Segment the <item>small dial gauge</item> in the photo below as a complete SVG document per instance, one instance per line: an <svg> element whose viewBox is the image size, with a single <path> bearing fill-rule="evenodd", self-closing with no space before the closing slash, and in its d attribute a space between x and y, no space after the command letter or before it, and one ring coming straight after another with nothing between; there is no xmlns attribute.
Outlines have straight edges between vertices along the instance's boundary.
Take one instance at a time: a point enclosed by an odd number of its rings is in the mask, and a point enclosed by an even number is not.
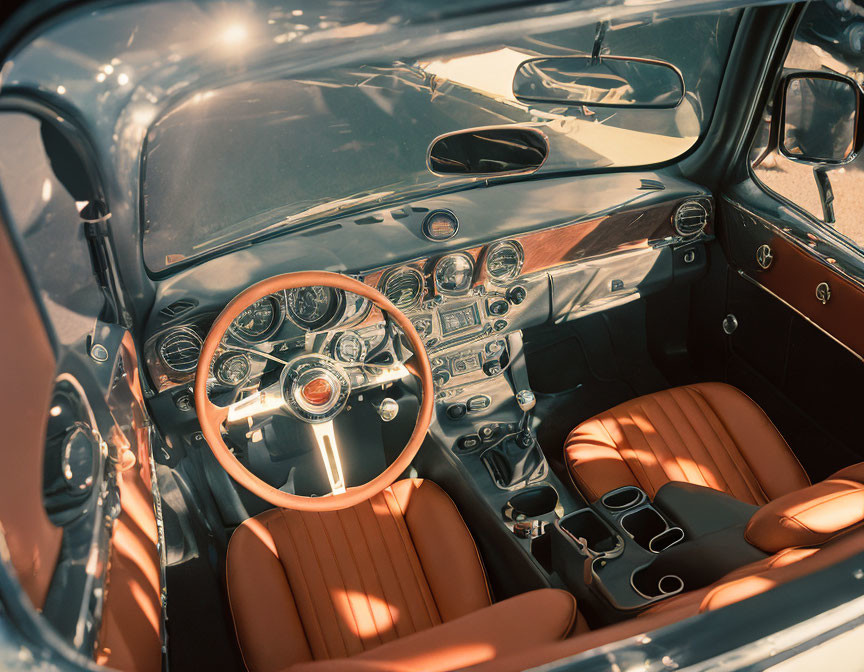
<svg viewBox="0 0 864 672"><path fill-rule="evenodd" d="M520 245L514 241L504 241L493 245L488 249L485 260L486 271L490 279L498 283L509 281L517 277L521 271L524 258L524 254Z"/></svg>
<svg viewBox="0 0 864 672"><path fill-rule="evenodd" d="M436 263L434 271L435 286L438 292L444 294L457 294L465 292L470 288L473 278L474 265L473 260L467 253L455 253L443 257Z"/></svg>
<svg viewBox="0 0 864 672"><path fill-rule="evenodd" d="M288 290L287 295L287 309L289 319L297 325L306 330L314 330L322 327L332 320L337 306L337 296L334 289L326 286L308 286Z"/></svg>
<svg viewBox="0 0 864 672"><path fill-rule="evenodd" d="M239 385L248 378L251 368L250 362L246 355L241 353L229 353L220 357L217 361L215 367L215 374L218 381L224 385L233 387Z"/></svg>
<svg viewBox="0 0 864 672"><path fill-rule="evenodd" d="M282 311L278 300L272 296L268 296L257 301L245 309L234 321L231 326L231 332L246 342L259 342L265 340L276 331L282 318Z"/></svg>
<svg viewBox="0 0 864 672"><path fill-rule="evenodd" d="M333 354L334 358L341 362L348 363L354 363L362 361L365 355L366 346L364 341L356 332L348 331L338 336L333 345Z"/></svg>

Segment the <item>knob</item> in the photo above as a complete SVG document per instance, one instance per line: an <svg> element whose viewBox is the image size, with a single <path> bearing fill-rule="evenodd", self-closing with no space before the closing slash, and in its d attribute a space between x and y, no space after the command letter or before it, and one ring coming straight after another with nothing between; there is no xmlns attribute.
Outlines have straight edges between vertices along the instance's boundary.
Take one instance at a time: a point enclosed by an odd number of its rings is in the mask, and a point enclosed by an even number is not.
<svg viewBox="0 0 864 672"><path fill-rule="evenodd" d="M518 285L509 289L506 295L507 298L512 304L517 305L521 304L527 296L527 292L526 288L520 285Z"/></svg>
<svg viewBox="0 0 864 672"><path fill-rule="evenodd" d="M384 422L389 422L396 418L399 410L399 405L394 399L387 397L381 401L377 408L379 416Z"/></svg>
<svg viewBox="0 0 864 672"><path fill-rule="evenodd" d="M488 307L488 311L491 315L496 316L500 316L505 314L510 310L510 305L507 301L499 299L490 303Z"/></svg>
<svg viewBox="0 0 864 672"><path fill-rule="evenodd" d="M433 381L435 386L440 387L447 384L451 377L449 372L445 369L437 369L433 371Z"/></svg>
<svg viewBox="0 0 864 672"><path fill-rule="evenodd" d="M496 359L487 361L483 366L483 370L486 376L494 376L500 374L502 370L502 368L499 360Z"/></svg>
<svg viewBox="0 0 864 672"><path fill-rule="evenodd" d="M533 409L536 403L536 398L533 392L529 389L522 390L519 390L516 395L516 400L519 407L523 412L527 412Z"/></svg>

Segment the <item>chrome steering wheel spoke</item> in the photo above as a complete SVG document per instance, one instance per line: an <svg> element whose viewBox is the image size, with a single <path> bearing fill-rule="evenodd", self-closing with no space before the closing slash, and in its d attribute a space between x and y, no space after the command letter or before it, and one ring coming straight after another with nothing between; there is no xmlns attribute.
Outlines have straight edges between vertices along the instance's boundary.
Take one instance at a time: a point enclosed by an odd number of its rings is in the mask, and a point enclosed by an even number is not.
<svg viewBox="0 0 864 672"><path fill-rule="evenodd" d="M360 392L404 379L412 375L402 362L390 365L382 365L358 363L344 366L351 380L351 389L352 393Z"/></svg>
<svg viewBox="0 0 864 672"><path fill-rule="evenodd" d="M231 404L227 408L227 416L226 421L229 423L264 416L274 415L282 412L285 407L281 380L273 384Z"/></svg>
<svg viewBox="0 0 864 672"><path fill-rule="evenodd" d="M330 495L342 494L347 490L334 428L334 423L332 419L325 422L311 424L314 434L330 485Z"/></svg>

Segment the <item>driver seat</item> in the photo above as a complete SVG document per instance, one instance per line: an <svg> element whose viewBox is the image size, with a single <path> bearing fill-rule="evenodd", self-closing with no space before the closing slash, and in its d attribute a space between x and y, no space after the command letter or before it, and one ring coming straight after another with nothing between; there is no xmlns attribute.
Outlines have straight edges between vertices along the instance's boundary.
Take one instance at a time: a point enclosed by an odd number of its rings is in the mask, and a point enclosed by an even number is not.
<svg viewBox="0 0 864 672"><path fill-rule="evenodd" d="M242 523L233 534L227 550L227 582L229 601L244 662L251 672L284 670L299 662L361 657L374 650L375 660L409 662L425 670L450 670L489 661L506 654L564 639L572 630L578 616L575 599L564 590L540 589L492 605L485 572L473 538L452 500L433 482L420 479L401 480L368 500L345 510L322 513L272 509Z"/></svg>

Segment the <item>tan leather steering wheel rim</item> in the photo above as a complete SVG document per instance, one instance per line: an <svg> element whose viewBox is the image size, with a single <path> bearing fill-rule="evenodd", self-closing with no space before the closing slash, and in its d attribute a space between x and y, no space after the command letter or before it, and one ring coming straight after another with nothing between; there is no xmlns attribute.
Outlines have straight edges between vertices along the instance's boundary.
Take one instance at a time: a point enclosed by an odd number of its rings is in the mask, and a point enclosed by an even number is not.
<svg viewBox="0 0 864 672"><path fill-rule="evenodd" d="M235 481L260 498L278 507L304 511L331 511L351 507L374 496L392 484L408 467L422 445L432 419L434 396L431 367L422 340L410 320L379 291L357 280L336 273L320 271L309 271L278 275L256 283L239 294L226 306L213 323L203 345L196 372L194 391L195 405L204 438L221 466ZM412 371L421 381L421 402L414 430L402 452L381 474L363 485L349 488L343 493L319 497L308 497L287 493L275 488L253 474L232 454L221 435L221 425L227 418L227 408L216 406L209 401L206 385L211 363L222 339L235 318L256 301L276 292L307 286L326 286L350 292L365 298L394 318L406 336L414 353Z"/></svg>

